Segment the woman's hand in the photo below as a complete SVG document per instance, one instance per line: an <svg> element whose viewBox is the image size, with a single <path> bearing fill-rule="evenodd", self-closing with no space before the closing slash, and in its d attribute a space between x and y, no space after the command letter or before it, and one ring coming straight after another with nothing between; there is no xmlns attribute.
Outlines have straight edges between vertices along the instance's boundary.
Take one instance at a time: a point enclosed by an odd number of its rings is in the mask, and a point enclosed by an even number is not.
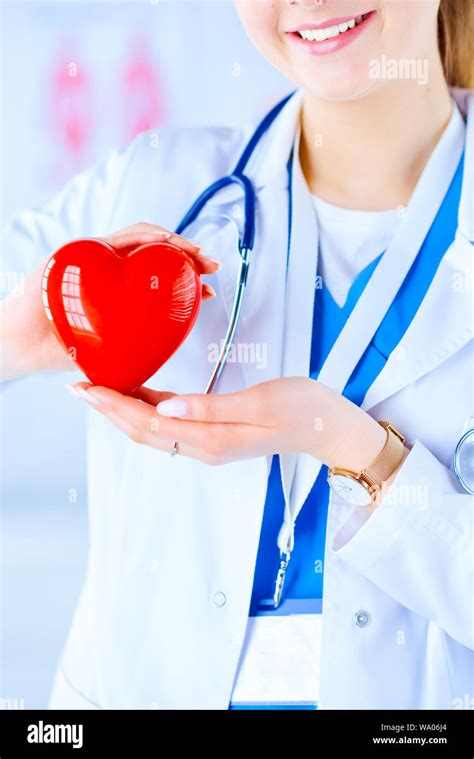
<svg viewBox="0 0 474 759"><path fill-rule="evenodd" d="M374 460L384 445L386 432L375 420L357 406L328 387L309 378L293 377L263 382L240 392L217 395L178 395L154 391L143 386L130 397L106 388L80 383L72 386L73 392L88 402L135 442L170 453L176 440L179 454L213 465L278 453L307 452L325 464L359 472Z"/></svg>
<svg viewBox="0 0 474 759"><path fill-rule="evenodd" d="M54 335L44 310L42 299L42 274L47 258L26 278L23 293L9 296L0 305L0 342L2 347L1 380L6 380L36 371L51 370L74 370L75 366ZM183 237L158 226L145 223L139 223L119 231L103 239L117 249L124 252L141 244L159 241L164 239L178 246L190 254L196 263L201 274L212 274L221 267L218 262L200 255L200 247ZM202 295L204 300L211 298L215 295L213 288L206 284L202 284Z"/></svg>

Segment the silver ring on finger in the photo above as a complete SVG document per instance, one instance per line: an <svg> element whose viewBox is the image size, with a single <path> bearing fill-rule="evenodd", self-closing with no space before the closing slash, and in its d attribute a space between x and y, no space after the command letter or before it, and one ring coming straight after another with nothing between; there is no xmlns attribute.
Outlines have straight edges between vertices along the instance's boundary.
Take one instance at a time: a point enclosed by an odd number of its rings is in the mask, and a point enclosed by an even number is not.
<svg viewBox="0 0 474 759"><path fill-rule="evenodd" d="M171 456L173 457L177 455L178 453L178 442L175 441L172 449L170 453Z"/></svg>

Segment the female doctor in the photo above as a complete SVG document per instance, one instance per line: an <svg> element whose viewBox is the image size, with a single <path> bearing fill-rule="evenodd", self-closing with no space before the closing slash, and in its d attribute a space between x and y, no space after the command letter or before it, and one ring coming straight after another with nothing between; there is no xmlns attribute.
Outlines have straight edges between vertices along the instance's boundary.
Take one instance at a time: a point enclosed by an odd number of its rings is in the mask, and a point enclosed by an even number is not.
<svg viewBox="0 0 474 759"><path fill-rule="evenodd" d="M243 188L232 184L208 201L205 214L229 220L206 234L199 226L177 233L181 219L203 189L235 169L258 122L237 128L161 129L157 145L148 132L74 179L44 207L22 212L7 226L3 246L11 269L29 271L24 296L3 302L3 379L37 371L72 368L52 336L40 300L40 276L45 257L71 238L103 236L118 248L168 237L191 253L209 280L203 287L206 301L190 338L148 384L130 397L82 382L71 391L88 404L90 548L87 576L52 689L51 708L313 708L448 709L474 706L474 583L472 553L473 503L450 467L454 450L473 415L472 293L474 101L472 95L472 0L317 0L236 0L237 11L252 41L267 59L296 84L297 89L276 111L244 165L255 192L255 236L240 322L216 393L205 393L216 351L227 328L240 259L235 240Z"/></svg>

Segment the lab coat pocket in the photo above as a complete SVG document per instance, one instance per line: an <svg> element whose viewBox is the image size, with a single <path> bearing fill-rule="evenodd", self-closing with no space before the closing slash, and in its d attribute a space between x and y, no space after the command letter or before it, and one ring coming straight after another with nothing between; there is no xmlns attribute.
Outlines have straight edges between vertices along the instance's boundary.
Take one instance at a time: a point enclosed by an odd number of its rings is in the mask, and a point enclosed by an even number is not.
<svg viewBox="0 0 474 759"><path fill-rule="evenodd" d="M322 614L297 614L291 615L250 617L236 680L234 684L231 700L231 708L242 708L252 706L256 708L267 708L271 705L289 708L316 707L319 693L319 679Z"/></svg>

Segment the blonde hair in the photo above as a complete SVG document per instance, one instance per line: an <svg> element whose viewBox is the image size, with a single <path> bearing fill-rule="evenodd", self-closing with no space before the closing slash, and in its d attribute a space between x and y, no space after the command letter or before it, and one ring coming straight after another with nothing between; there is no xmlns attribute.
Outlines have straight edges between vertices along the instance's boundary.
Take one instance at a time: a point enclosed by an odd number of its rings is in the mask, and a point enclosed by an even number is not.
<svg viewBox="0 0 474 759"><path fill-rule="evenodd" d="M441 0L438 19L438 34L440 51L446 79L450 86L466 88L470 89L474 88L474 54L473 50L474 28L474 0Z"/></svg>

